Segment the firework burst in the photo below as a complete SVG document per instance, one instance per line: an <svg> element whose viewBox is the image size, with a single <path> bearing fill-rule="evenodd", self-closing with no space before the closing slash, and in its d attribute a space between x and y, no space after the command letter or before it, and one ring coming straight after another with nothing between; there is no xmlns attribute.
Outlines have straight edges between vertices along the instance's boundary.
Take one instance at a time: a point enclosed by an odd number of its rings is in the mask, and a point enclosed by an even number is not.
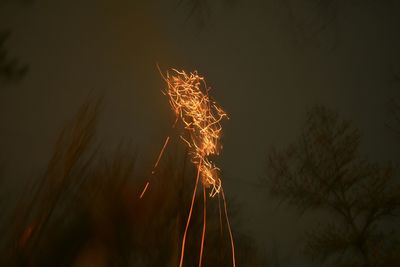
<svg viewBox="0 0 400 267"><path fill-rule="evenodd" d="M170 105L176 116L176 119L173 125L173 129L177 122L181 121L185 131L179 138L188 146L191 161L197 166L197 172L196 183L193 191L190 209L182 241L180 262L179 267L183 265L186 237L191 218L198 184L200 179L203 189L204 207L202 236L199 260L199 266L201 266L206 228L206 191L209 190L209 196L213 197L222 193L222 198L224 202L224 210L230 236L232 251L232 263L235 267L235 258L233 238L227 213L226 202L220 177L220 169L214 164L210 158L211 156L218 155L222 147L220 143L220 139L222 132L222 128L220 123L223 119L228 117L224 110L214 101L209 96L209 90L203 77L199 75L196 71L189 73L173 69L164 76L159 68L160 73L167 85L166 90L162 92L168 97ZM152 175L154 173L170 139L168 135L153 168ZM149 185L148 181L139 197L142 198Z"/></svg>

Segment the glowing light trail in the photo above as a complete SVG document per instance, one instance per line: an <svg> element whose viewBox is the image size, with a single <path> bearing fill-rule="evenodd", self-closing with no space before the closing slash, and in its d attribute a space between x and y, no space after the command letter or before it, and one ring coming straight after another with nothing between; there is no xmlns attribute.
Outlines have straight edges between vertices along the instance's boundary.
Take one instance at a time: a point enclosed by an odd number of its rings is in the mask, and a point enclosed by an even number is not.
<svg viewBox="0 0 400 267"><path fill-rule="evenodd" d="M167 137L162 148L156 161L153 167L151 174L154 175L155 173L155 171L164 152L166 148L170 138L170 136L167 136ZM149 181L147 181L145 186L140 195L139 198L142 199L144 195L147 190L149 185Z"/></svg>
<svg viewBox="0 0 400 267"><path fill-rule="evenodd" d="M206 190L204 184L203 186L203 206L203 227L201 243L200 253L199 260L199 265L197 266L201 267L202 265L202 260L204 245L206 229L206 213L207 215L206 209L207 205L206 200L207 199L206 194Z"/></svg>
<svg viewBox="0 0 400 267"><path fill-rule="evenodd" d="M171 76L168 71L165 76L160 72L168 87L165 93L169 98L169 102L177 117L180 117L189 138L187 139L181 136L181 139L188 145L192 161L198 167L198 174L196 180L196 188L198 183L199 173L201 175L204 193L206 188L211 188L209 195L213 197L221 192L222 188L221 180L219 177L219 170L209 158L210 155L218 155L221 147L219 140L221 135L222 129L220 121L228 115L213 101L209 97L208 93L209 89L206 84L204 78L198 75L196 71L188 74L184 71L180 71L172 69L173 74ZM182 267L184 254L187 230L191 218L193 205L196 189L193 193L191 206L183 238L182 245L180 263L179 267ZM235 266L234 243L227 211L225 196L222 190L224 205L225 216L228 226L232 250L232 258L233 266ZM201 267L206 226L206 202L204 198L204 210L203 229L200 253L199 265Z"/></svg>
<svg viewBox="0 0 400 267"><path fill-rule="evenodd" d="M176 116L180 118L189 137L188 140L181 135L181 139L189 146L192 161L200 170L202 183L207 188L211 188L209 195L213 197L221 191L221 181L218 174L219 170L215 165L208 157L212 155L218 155L221 147L219 141L222 131L220 121L228 115L213 101L209 98L208 93L209 89L206 84L204 78L198 75L196 71L192 73L188 74L186 72L173 69L173 76L167 72L166 76L162 75L168 86L167 90L164 92L169 98L169 102Z"/></svg>
<svg viewBox="0 0 400 267"><path fill-rule="evenodd" d="M174 128L179 118L182 123L185 130L186 137L180 135L180 139L187 145L192 163L196 164L197 170L196 180L192 195L191 203L182 241L180 260L179 266L182 267L184 259L186 239L188 229L192 216L193 208L200 177L203 189L204 206L203 209L203 227L199 259L199 267L201 267L204 247L206 228L206 190L209 189L209 196L212 197L218 195L219 214L221 235L222 237L222 220L220 200L219 194L222 193L224 207L225 217L228 227L230 237L232 253L232 263L234 267L236 266L235 259L234 242L229 220L228 215L226 202L221 180L219 176L219 168L208 157L218 155L222 147L219 141L222 133L221 120L227 118L227 114L208 96L209 89L206 84L204 78L198 75L197 71L188 74L184 71L180 71L173 69L164 76L157 64L157 67L162 77L167 84L167 88L163 93L168 96L170 105L176 116L176 120L172 127ZM170 137L168 136L153 168L152 175L153 175L168 144ZM149 185L148 181L139 197L142 198L146 191Z"/></svg>
<svg viewBox="0 0 400 267"><path fill-rule="evenodd" d="M192 197L191 204L188 217L186 224L182 242L181 253L180 262L179 266L182 267L183 263L185 246L186 241L186 237L192 214L195 197L198 184L200 175L200 168L198 168L198 169L195 186L193 192ZM200 163L201 165L201 162Z"/></svg>
<svg viewBox="0 0 400 267"><path fill-rule="evenodd" d="M142 192L139 197L141 199L142 199L145 193L146 192L149 185L149 181L147 181L145 186L143 190L142 191Z"/></svg>
<svg viewBox="0 0 400 267"><path fill-rule="evenodd" d="M161 151L154 166L152 173L153 175L155 172L155 167L156 169L162 156L169 141L170 137L171 136L168 136L165 141Z"/></svg>
<svg viewBox="0 0 400 267"><path fill-rule="evenodd" d="M226 218L227 223L230 236L231 245L232 255L232 261L233 267L237 266L236 265L235 254L234 242L233 237L229 220L228 216L227 207L226 201L223 189L222 190L222 194L224 205L225 216Z"/></svg>

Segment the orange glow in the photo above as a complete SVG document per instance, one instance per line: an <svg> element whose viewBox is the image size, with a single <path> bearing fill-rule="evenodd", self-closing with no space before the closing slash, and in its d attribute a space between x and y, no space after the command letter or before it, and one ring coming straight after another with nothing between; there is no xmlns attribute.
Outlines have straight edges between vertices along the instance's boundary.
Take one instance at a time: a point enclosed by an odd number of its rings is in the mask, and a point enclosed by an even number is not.
<svg viewBox="0 0 400 267"><path fill-rule="evenodd" d="M188 74L184 71L180 71L172 69L173 74L171 75L167 72L166 76L162 75L168 86L167 90L163 93L169 97L169 102L176 116L180 118L188 135L188 138L180 137L189 146L192 161L200 170L202 184L211 189L209 194L212 198L221 191L221 180L219 177L219 169L208 157L212 155L218 155L221 148L219 141L222 131L220 121L228 115L217 105L218 104L209 98L208 91L210 90L207 86L203 77L199 76L196 71L192 73Z"/></svg>
<svg viewBox="0 0 400 267"><path fill-rule="evenodd" d="M224 204L225 216L228 226L231 241L233 266L236 267L235 258L234 243L227 212L226 202L222 187L222 183L219 174L219 168L208 157L218 155L222 147L219 142L222 132L222 128L220 123L223 118L228 118L226 113L218 106L216 102L210 99L208 94L209 90L203 77L199 76L197 71L188 74L184 71L180 71L173 69L164 76L159 68L161 75L167 84L167 88L164 94L168 96L170 105L175 114L177 119L180 118L186 131L186 138L181 135L179 136L188 146L192 161L198 168L195 188L193 193L191 205L183 237L180 261L180 267L182 267L183 262L187 230L190 223L197 186L200 174L203 187L204 206L203 230L200 251L199 267L201 267L203 254L206 225L206 189L210 187L210 198L222 192ZM221 232L222 234L222 227L221 210L219 204Z"/></svg>
<svg viewBox="0 0 400 267"><path fill-rule="evenodd" d="M27 228L25 228L19 241L19 245L21 248L25 247L25 246L30 238L31 238L34 228L35 227L31 224L30 226L29 224Z"/></svg>
<svg viewBox="0 0 400 267"><path fill-rule="evenodd" d="M225 216L230 236L232 251L232 258L233 266L235 267L235 255L233 238L227 212L226 202L222 187L222 183L219 174L220 169L213 163L209 157L214 155L218 155L222 147L219 141L222 133L222 128L220 123L224 118L228 118L226 113L208 96L209 89L206 84L204 78L198 75L197 71L188 74L184 71L179 71L175 69L171 69L171 76L168 71L164 77L158 65L157 66L161 75L167 84L167 88L163 93L168 96L170 105L176 116L176 119L172 126L174 129L179 119L181 121L185 130L185 137L182 135L178 136L188 147L192 162L197 168L197 173L195 185L193 191L189 212L183 236L181 250L179 267L182 267L184 259L186 239L192 215L195 198L200 178L202 183L204 203L203 212L203 226L199 260L199 267L201 267L205 240L206 226L206 215L207 211L206 206L206 192L209 188L209 196L212 197L218 195L218 201L221 238L222 236L222 216L219 193L222 193L224 205ZM153 176L170 139L169 135L166 139L151 173ZM148 181L139 197L142 198L149 186L149 181Z"/></svg>

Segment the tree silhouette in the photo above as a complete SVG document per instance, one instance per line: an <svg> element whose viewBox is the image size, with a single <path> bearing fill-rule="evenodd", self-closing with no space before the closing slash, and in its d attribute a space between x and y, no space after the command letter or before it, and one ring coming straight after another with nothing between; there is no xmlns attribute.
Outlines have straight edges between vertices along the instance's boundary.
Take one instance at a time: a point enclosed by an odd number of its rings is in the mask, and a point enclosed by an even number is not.
<svg viewBox="0 0 400 267"><path fill-rule="evenodd" d="M398 101L394 100L393 99L390 103L390 109L391 117L388 123L387 124L388 128L399 138L400 138L400 105Z"/></svg>
<svg viewBox="0 0 400 267"><path fill-rule="evenodd" d="M25 75L28 69L27 65L21 65L17 59L8 57L8 52L5 47L6 42L9 37L10 33L9 31L0 31L0 82L4 83L8 83L17 81Z"/></svg>
<svg viewBox="0 0 400 267"><path fill-rule="evenodd" d="M199 29L203 28L208 24L211 19L213 12L220 7L225 8L237 1L238 0L219 0L215 1L207 0L178 0L178 6L181 6L186 9L187 16L186 20L192 19L196 24Z"/></svg>
<svg viewBox="0 0 400 267"><path fill-rule="evenodd" d="M388 6L390 10L395 8L394 1L354 0L275 0L278 6L282 7L286 15L287 21L297 43L306 47L322 49L329 51L333 50L339 45L341 30L340 22L346 20L347 13L352 11L352 9L377 3Z"/></svg>
<svg viewBox="0 0 400 267"><path fill-rule="evenodd" d="M8 39L11 33L9 29L4 30L0 28L0 84L6 84L20 80L24 76L28 70L28 65L22 65L16 58L12 57L10 58L8 51L5 46L6 42ZM33 0L0 0L0 8L4 5L13 3L24 4L31 3Z"/></svg>
<svg viewBox="0 0 400 267"><path fill-rule="evenodd" d="M339 0L313 0L305 1L286 0L278 2L285 7L294 34L297 40L300 43L316 44L320 46L325 33L329 32L336 37L335 23L338 15L338 8L341 1Z"/></svg>
<svg viewBox="0 0 400 267"><path fill-rule="evenodd" d="M307 240L306 251L314 260L321 260L336 266L396 266L390 265L396 245L393 232L383 225L387 219L395 217L400 206L400 186L396 182L393 169L390 165L380 165L369 161L360 155L360 132L348 121L340 119L337 113L322 107L315 107L308 112L304 129L298 140L287 148L279 151L274 149L270 152L267 162L267 176L265 180L272 195L298 208L302 213L310 211L317 211L328 213L330 221L306 233Z"/></svg>

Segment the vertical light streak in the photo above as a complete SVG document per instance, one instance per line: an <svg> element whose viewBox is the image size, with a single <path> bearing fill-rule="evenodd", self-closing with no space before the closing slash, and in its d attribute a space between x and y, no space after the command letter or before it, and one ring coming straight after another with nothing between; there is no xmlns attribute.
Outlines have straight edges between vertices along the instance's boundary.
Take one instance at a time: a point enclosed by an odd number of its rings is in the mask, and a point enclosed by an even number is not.
<svg viewBox="0 0 400 267"><path fill-rule="evenodd" d="M181 252L180 262L179 266L181 267L183 266L183 262L185 249L186 237L192 214L195 198L198 184L200 175L200 171L201 161L197 172L197 174L196 181L192 196L191 204L188 217L187 220L183 237L182 241Z"/></svg>
<svg viewBox="0 0 400 267"><path fill-rule="evenodd" d="M203 266L202 265L202 261L204 245L206 229L206 224L207 220L206 216L207 212L206 209L207 205L206 200L207 199L206 194L206 190L204 184L203 187L203 200L204 198L203 206L204 204L203 211L203 227L201 243L200 253L199 260L199 267Z"/></svg>
<svg viewBox="0 0 400 267"><path fill-rule="evenodd" d="M234 242L232 233L228 216L227 207L226 201L223 189L221 191L223 199L224 204L225 216L228 227L229 232L230 236L231 245L232 255L232 261L233 267L237 266L236 265L235 254Z"/></svg>

